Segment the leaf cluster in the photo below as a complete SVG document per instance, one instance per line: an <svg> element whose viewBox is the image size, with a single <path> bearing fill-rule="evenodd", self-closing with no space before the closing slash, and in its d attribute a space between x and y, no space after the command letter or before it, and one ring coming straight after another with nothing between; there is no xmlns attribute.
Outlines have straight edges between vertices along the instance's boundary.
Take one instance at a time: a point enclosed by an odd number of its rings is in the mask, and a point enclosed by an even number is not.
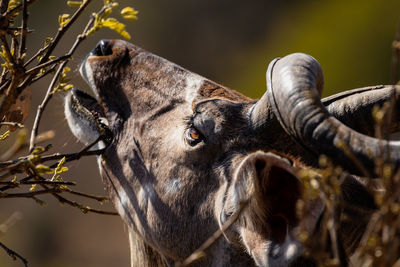
<svg viewBox="0 0 400 267"><path fill-rule="evenodd" d="M113 0L104 0L102 7L88 18L86 26L78 33L72 46L66 51L60 55L55 55L54 51L59 45L64 36L82 15L84 10L93 2L92 0L72 1L64 1L68 6L74 10L71 14L65 13L58 16L58 29L54 36L44 38L42 47L35 51L30 51L30 45L28 35L34 35L34 31L29 28L29 9L37 0L0 0L0 42L1 46L0 55L1 64L0 81L0 143L11 135L13 131L20 129L17 140L13 146L0 157L0 199L11 198L22 198L31 199L42 205L46 204L40 197L44 195L51 195L60 203L69 205L79 209L84 213L91 212L102 214L116 215L116 213L94 209L88 206L69 199L66 195L75 195L88 199L93 199L102 203L108 199L102 196L96 196L70 189L77 184L72 181L65 181L62 176L69 169L65 165L70 161L79 159L84 156L97 155L102 151L89 150L95 143L76 153L68 154L56 153L48 154L52 146L48 142L54 135L54 130L39 134L39 129L41 118L54 94L66 92L73 88L68 75L70 68L66 66L72 58L78 46L90 35L105 27L112 29L125 38L130 38L125 25L111 16L113 11L118 8L118 2ZM23 124L31 110L31 86L40 80L53 75L48 86L45 96L36 111L34 124L31 130L29 142ZM121 10L122 17L128 20L136 20L138 12L131 7L126 7ZM12 257L21 260L27 266L25 259L1 243L1 247ZM14 158L16 153L22 151L26 156ZM48 143L43 146L37 145L44 142ZM16 21L20 21L20 25L16 25ZM33 55L27 59L27 54Z"/></svg>

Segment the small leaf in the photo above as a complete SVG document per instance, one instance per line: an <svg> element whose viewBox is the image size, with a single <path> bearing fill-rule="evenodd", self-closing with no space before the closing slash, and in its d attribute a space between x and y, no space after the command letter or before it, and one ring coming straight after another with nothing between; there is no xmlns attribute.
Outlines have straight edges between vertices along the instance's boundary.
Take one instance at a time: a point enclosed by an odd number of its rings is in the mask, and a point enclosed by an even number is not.
<svg viewBox="0 0 400 267"><path fill-rule="evenodd" d="M0 140L4 140L9 137L10 133L10 132L8 129L5 133L0 135Z"/></svg>
<svg viewBox="0 0 400 267"><path fill-rule="evenodd" d="M105 18L109 16L112 12L112 8L110 7L105 9L103 14L102 15L103 18Z"/></svg>
<svg viewBox="0 0 400 267"><path fill-rule="evenodd" d="M47 203L44 201L35 197L34 199L36 202L37 203L41 206L45 206Z"/></svg>
<svg viewBox="0 0 400 267"><path fill-rule="evenodd" d="M113 30L122 36L127 39L129 39L131 38L129 34L125 29L126 26L125 25L114 18L109 18L105 20L102 20L102 25L105 27L107 27Z"/></svg>
<svg viewBox="0 0 400 267"><path fill-rule="evenodd" d="M35 167L36 171L40 174L51 174L55 171L53 169L45 165L40 164L36 166Z"/></svg>
<svg viewBox="0 0 400 267"><path fill-rule="evenodd" d="M79 207L81 211L85 214L89 212L91 209L89 206L83 207L85 206L81 206Z"/></svg>
<svg viewBox="0 0 400 267"><path fill-rule="evenodd" d="M9 3L7 11L10 11L17 7L21 2L21 0L10 0Z"/></svg>
<svg viewBox="0 0 400 267"><path fill-rule="evenodd" d="M67 5L71 7L79 7L84 3L81 1L67 1Z"/></svg>
<svg viewBox="0 0 400 267"><path fill-rule="evenodd" d="M121 15L122 15L124 19L129 20L137 20L137 17L138 11L131 7L126 7L121 10Z"/></svg>
<svg viewBox="0 0 400 267"><path fill-rule="evenodd" d="M68 14L64 14L60 15L58 19L60 27L64 27L70 20L70 15Z"/></svg>
<svg viewBox="0 0 400 267"><path fill-rule="evenodd" d="M33 150L31 154L35 156L40 154L46 151L46 150L45 148L40 146L36 146Z"/></svg>
<svg viewBox="0 0 400 267"><path fill-rule="evenodd" d="M124 18L124 19L132 21L136 21L137 20L137 16L133 15L127 15L122 17Z"/></svg>
<svg viewBox="0 0 400 267"><path fill-rule="evenodd" d="M73 88L74 87L72 84L68 84L68 82L72 79L68 78L67 79L67 74L70 70L70 68L68 67L64 67L64 68L62 71L62 72L59 77L59 83L54 90L53 93L60 92L66 92Z"/></svg>
<svg viewBox="0 0 400 267"><path fill-rule="evenodd" d="M54 168L54 173L52 179L51 177L51 181L62 181L62 178L57 174L60 174L69 170L67 169L69 168L61 166L65 163L66 159L64 156L60 161L55 169Z"/></svg>
<svg viewBox="0 0 400 267"><path fill-rule="evenodd" d="M33 192L32 191L36 190L37 184L33 184L29 190L29 191Z"/></svg>

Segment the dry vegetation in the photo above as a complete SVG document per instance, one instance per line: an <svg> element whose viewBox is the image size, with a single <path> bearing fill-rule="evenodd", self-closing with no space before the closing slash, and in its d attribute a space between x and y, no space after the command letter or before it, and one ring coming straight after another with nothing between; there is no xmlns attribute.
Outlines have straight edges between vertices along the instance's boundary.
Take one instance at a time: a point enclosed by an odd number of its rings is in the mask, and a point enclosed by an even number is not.
<svg viewBox="0 0 400 267"><path fill-rule="evenodd" d="M53 131L38 134L42 115L47 105L54 95L60 92L65 92L74 87L67 76L69 69L67 65L79 45L90 35L104 27L108 27L129 40L130 36L125 29L125 25L109 15L119 7L117 1L105 0L102 8L92 14L82 32L78 33L72 47L62 55L54 56L53 53L65 34L80 17L83 11L91 4L92 0L76 1L65 1L65 4L75 9L73 15L61 14L58 21L58 30L54 36L43 40L44 46L37 51L28 51L29 47L27 36L35 33L29 27L29 6L33 4L36 0L0 0L0 32L2 68L0 82L0 142L9 137L13 132L17 132L18 137L14 145L0 157L0 198L25 198L33 200L41 205L46 204L39 197L43 195L52 195L58 202L78 208L84 213L91 212L112 215L118 215L114 212L98 210L69 199L67 193L103 202L108 198L79 192L71 189L76 183L72 181L64 181L61 175L69 169L63 165L69 161L78 160L82 157L101 153L101 151L89 151L93 144L76 153L68 154L57 153L51 154L47 153L51 146L48 141L54 137ZM30 142L28 143L23 123L31 110L30 104L31 96L30 86L40 80L49 75L53 76L47 90L46 95L36 110L35 121L30 134ZM136 20L137 11L130 7L125 7L120 11L123 18L129 20ZM20 259L27 267L27 260L0 242L0 246L14 259ZM21 151L26 152L26 156L14 158L16 153ZM10 219L1 225L5 227L10 224ZM28 60L27 53L32 55ZM42 142L45 146L38 146Z"/></svg>
<svg viewBox="0 0 400 267"><path fill-rule="evenodd" d="M49 154L49 140L55 135L50 131L38 135L41 117L53 95L73 88L67 76L69 70L66 66L79 45L89 35L103 27L108 27L118 32L125 38L129 38L124 25L110 16L111 12L119 7L116 1L105 0L102 8L90 17L86 26L76 37L74 44L65 54L54 56L53 52L66 32L79 17L92 0L76 1L68 1L68 5L76 7L73 15L62 14L59 18L58 30L55 36L44 40L44 47L36 51L29 51L30 59L26 57L29 46L27 36L34 33L29 28L29 8L36 0L0 0L0 34L2 66L0 77L0 142L11 134L18 134L17 142L0 158L0 198L26 198L44 204L40 196L46 194L52 195L57 201L78 208L84 212L92 212L104 214L116 214L111 212L94 209L80 203L68 199L68 193L97 200L101 202L106 201L106 197L77 192L72 189L76 182L62 180L62 173L68 170L64 165L67 161L78 160L82 157L101 153L101 151L89 151L91 145L79 152L70 154ZM382 190L371 190L379 208L374 214L353 257L354 266L400 266L400 172L393 172L395 167L376 159L381 175L379 181ZM299 231L299 238L309 247L307 254L322 266L343 266L348 265L338 233L340 232L338 221L342 218L341 210L343 198L340 191L340 182L346 174L339 166L333 166L326 157L320 156L321 168L317 170L306 170L300 174L303 178L305 187L304 199L299 202L298 209L300 217L307 213L304 202L319 197L326 201L326 212L322 219L321 239L311 242L305 231ZM31 109L30 104L31 94L30 85L49 75L53 76L48 86L46 95L36 111L35 120L28 144L23 124ZM385 116L390 116L391 106L375 111L373 115L376 119L376 135L381 138L387 138L383 131L385 124ZM393 84L398 82L400 50L400 29L393 43ZM203 251L222 235L222 231L218 231L184 262L179 264L187 265L204 255ZM122 17L129 20L135 20L137 12L133 8L127 7L121 10ZM26 259L0 242L0 246L14 259L19 259L27 266ZM229 228L239 215L238 212L223 227ZM13 158L17 152L25 151L26 156ZM11 219L2 225L10 224ZM244 202L242 209L247 207Z"/></svg>

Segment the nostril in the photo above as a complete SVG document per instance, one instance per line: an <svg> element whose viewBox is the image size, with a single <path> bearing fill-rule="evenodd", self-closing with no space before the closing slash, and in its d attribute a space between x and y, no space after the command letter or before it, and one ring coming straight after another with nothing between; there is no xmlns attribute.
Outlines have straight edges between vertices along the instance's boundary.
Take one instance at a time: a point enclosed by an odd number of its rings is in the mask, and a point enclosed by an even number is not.
<svg viewBox="0 0 400 267"><path fill-rule="evenodd" d="M102 40L100 41L99 41L95 48L91 51L91 55L98 56L104 56L111 55L112 53L112 47L109 40Z"/></svg>

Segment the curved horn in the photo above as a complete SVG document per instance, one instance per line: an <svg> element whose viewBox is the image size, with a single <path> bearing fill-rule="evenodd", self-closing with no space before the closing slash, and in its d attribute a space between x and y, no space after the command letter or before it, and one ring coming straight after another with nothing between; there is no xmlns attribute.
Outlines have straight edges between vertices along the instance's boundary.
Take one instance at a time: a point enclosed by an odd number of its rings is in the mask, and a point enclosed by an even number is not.
<svg viewBox="0 0 400 267"><path fill-rule="evenodd" d="M397 165L400 160L400 142L390 142L363 135L346 126L331 115L327 111L321 102L320 95L323 85L323 77L321 67L315 59L308 55L297 53L285 57L281 59L277 59L270 63L267 73L268 99L276 116L287 133L307 149L317 155L322 154L328 155L336 162L352 173L367 176L377 176L375 165L376 158L382 157L386 160L390 160Z"/></svg>

